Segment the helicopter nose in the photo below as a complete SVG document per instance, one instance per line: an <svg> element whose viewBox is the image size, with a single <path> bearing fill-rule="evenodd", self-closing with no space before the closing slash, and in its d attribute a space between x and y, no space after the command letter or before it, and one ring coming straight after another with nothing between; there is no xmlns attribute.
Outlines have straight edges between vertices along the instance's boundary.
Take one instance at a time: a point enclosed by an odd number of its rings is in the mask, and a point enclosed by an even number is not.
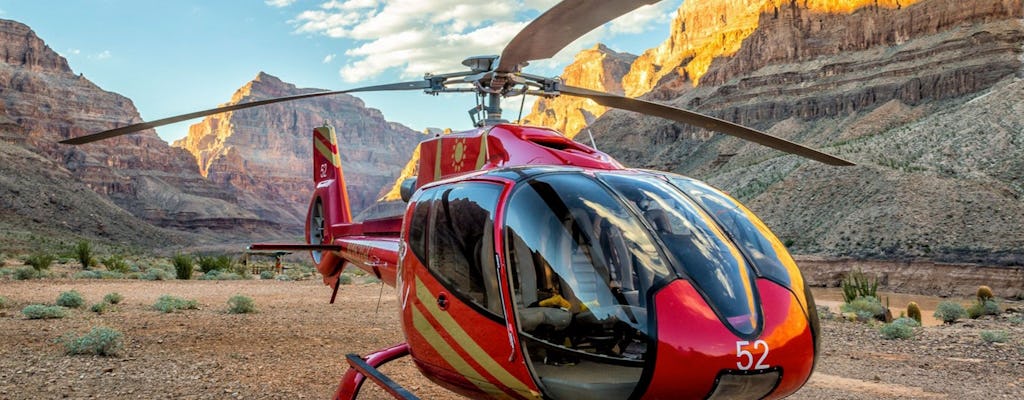
<svg viewBox="0 0 1024 400"><path fill-rule="evenodd" d="M710 399L740 399L781 398L794 392L804 384L811 374L815 358L814 339L806 309L788 289L764 278L756 280L763 319L762 329L749 335L739 335L735 329L730 329L730 322L722 320L688 280L676 280L657 292L654 298L658 342L656 347L654 369L647 375L650 379L643 397L655 399L705 398Z"/></svg>

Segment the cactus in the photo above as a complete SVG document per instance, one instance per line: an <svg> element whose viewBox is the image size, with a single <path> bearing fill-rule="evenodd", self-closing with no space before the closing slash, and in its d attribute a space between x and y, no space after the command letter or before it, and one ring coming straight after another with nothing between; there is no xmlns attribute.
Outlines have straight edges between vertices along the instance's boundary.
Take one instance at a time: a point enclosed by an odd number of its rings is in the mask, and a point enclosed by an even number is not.
<svg viewBox="0 0 1024 400"><path fill-rule="evenodd" d="M875 297L877 300L877 290L879 283L877 277L869 277L860 270L856 270L848 274L846 278L841 283L845 302L850 303L859 297Z"/></svg>
<svg viewBox="0 0 1024 400"><path fill-rule="evenodd" d="M920 324L922 320L921 310L919 306L916 302L910 301L907 306L907 316L915 320Z"/></svg>
<svg viewBox="0 0 1024 400"><path fill-rule="evenodd" d="M977 295L978 303L983 304L987 301L993 300L994 296L991 288L985 285L978 286L976 297Z"/></svg>

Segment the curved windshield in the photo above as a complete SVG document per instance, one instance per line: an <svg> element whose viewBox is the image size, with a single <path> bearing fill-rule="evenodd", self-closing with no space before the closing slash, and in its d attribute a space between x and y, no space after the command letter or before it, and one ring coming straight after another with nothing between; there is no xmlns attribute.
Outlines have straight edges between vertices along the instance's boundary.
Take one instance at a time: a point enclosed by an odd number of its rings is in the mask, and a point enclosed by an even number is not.
<svg viewBox="0 0 1024 400"><path fill-rule="evenodd" d="M682 268L682 272L705 297L708 302L733 329L742 334L751 334L756 331L759 319L755 299L753 274L738 251L708 215L677 189L658 177L651 175L619 174L598 174L599 178L608 184L639 211L672 256L675 265Z"/></svg>
<svg viewBox="0 0 1024 400"><path fill-rule="evenodd" d="M550 397L628 398L639 380L647 353L649 330L647 292L670 275L670 270L645 226L617 197L592 177L576 173L542 175L519 184L508 201L505 216L506 259L511 267L518 325L523 344L534 371Z"/></svg>
<svg viewBox="0 0 1024 400"><path fill-rule="evenodd" d="M788 258L788 253L775 251L776 246L781 246L777 239L767 237L772 234L757 217L743 209L737 202L721 192L701 182L688 178L676 176L668 176L669 181L699 203L730 235L733 240L747 256L761 274L792 289L789 273L780 258L779 253L784 253Z"/></svg>

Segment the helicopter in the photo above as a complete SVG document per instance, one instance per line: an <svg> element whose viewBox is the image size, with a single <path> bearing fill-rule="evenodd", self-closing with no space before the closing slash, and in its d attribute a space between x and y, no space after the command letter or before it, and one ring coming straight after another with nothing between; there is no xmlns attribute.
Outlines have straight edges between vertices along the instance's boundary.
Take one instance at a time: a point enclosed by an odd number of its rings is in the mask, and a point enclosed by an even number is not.
<svg viewBox="0 0 1024 400"><path fill-rule="evenodd" d="M498 56L473 56L462 61L468 71L426 75L421 80L283 97L226 106L127 126L62 141L67 144L82 144L217 113L305 98L368 91L423 90L426 94L475 93L478 105L469 111L475 128L422 140L417 175L401 182L401 197L408 204L403 215L354 221L339 155L344 149L331 125L315 128L312 135L312 171L314 190L307 213L304 244L251 244L250 250L307 251L336 300L342 270L349 265L365 270L396 289L405 342L364 356L350 354L334 399L355 399L367 378L398 399L417 398L380 371L381 365L409 356L422 374L446 389L471 398L559 399L782 398L800 389L811 376L818 354L820 328L813 297L792 257L781 242L755 214L727 194L698 180L667 172L626 167L607 154L546 128L511 123L502 118L501 99L516 96L576 96L606 106L660 117L726 134L834 166L854 165L847 160L740 125L676 107L563 84L560 79L523 73L529 62L549 58L588 31L655 0L563 0L531 22L511 40Z"/></svg>

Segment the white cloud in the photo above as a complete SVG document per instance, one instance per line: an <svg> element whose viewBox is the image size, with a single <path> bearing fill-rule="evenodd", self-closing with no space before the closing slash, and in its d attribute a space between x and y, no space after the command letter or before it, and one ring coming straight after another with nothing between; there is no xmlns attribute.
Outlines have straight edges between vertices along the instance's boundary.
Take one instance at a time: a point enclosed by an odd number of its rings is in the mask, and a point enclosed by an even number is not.
<svg viewBox="0 0 1024 400"><path fill-rule="evenodd" d="M109 59L112 57L112 53L108 50L104 50L90 57L91 58L98 60L104 60Z"/></svg>
<svg viewBox="0 0 1024 400"><path fill-rule="evenodd" d="M322 62L322 63L326 64L330 63L335 59L336 55L337 54L330 54L326 56L325 56Z"/></svg>
<svg viewBox="0 0 1024 400"><path fill-rule="evenodd" d="M66 53L74 55L78 55L82 52L81 51L80 49L76 49L72 48L74 49L68 49Z"/></svg>
<svg viewBox="0 0 1024 400"><path fill-rule="evenodd" d="M532 19L555 4L558 0L523 0L500 2L489 0L331 0L300 12L290 21L295 27L295 33L315 34L355 42L354 46L345 50L348 61L338 72L345 81L352 82L373 78L389 70L398 71L403 78L419 77L426 72L450 72L462 70L461 62L464 58L477 55L496 54ZM623 21L599 28L570 45L551 61L539 63L545 65L571 62L573 55L610 35L643 31L646 26L667 14L664 6L652 6L636 11L637 15L627 14Z"/></svg>
<svg viewBox="0 0 1024 400"><path fill-rule="evenodd" d="M269 6L280 8L286 7L291 5L291 4L295 3L296 0L265 0L265 4Z"/></svg>
<svg viewBox="0 0 1024 400"><path fill-rule="evenodd" d="M642 6L636 10L617 19L610 23L610 28L611 33L616 34L622 33L631 34L641 33L657 26L663 26L671 22L675 10L679 6L674 2L664 1L655 4Z"/></svg>

